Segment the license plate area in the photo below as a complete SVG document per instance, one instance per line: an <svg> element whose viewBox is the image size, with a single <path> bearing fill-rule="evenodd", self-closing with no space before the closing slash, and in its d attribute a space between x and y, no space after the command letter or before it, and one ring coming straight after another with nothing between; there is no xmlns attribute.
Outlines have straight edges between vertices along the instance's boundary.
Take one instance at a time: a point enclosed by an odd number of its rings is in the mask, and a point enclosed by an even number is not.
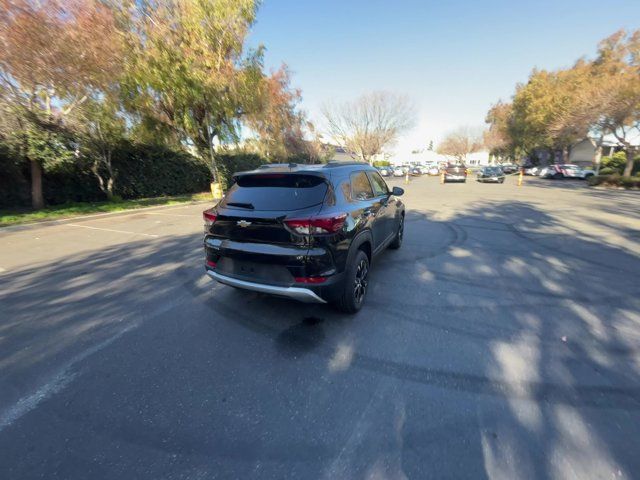
<svg viewBox="0 0 640 480"><path fill-rule="evenodd" d="M266 264L257 262L252 262L225 257L221 257L217 264L216 271L220 273L245 280L259 283L280 284L291 284L294 280L290 271L283 265Z"/></svg>

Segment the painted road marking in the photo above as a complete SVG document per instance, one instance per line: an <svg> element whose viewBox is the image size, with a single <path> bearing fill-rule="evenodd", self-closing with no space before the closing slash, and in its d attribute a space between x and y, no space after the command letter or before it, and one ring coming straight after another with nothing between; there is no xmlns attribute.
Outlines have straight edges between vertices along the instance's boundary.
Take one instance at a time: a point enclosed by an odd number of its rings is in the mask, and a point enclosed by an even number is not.
<svg viewBox="0 0 640 480"><path fill-rule="evenodd" d="M154 238L158 238L159 235L135 232L119 230L88 226L87 225L69 224L65 224L68 226L95 230L112 232L117 233L129 234L134 235L140 235Z"/></svg>
<svg viewBox="0 0 640 480"><path fill-rule="evenodd" d="M147 215L151 215L170 216L188 217L195 218L199 218L199 215L176 214L152 212L139 212Z"/></svg>

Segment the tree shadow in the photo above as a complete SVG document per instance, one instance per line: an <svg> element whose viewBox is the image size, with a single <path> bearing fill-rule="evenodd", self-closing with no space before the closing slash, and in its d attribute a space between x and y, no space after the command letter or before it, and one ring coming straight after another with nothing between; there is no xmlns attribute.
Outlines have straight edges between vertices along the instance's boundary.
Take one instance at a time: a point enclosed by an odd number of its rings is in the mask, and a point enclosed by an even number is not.
<svg viewBox="0 0 640 480"><path fill-rule="evenodd" d="M3 315L0 324L0 405L12 405L57 368L86 358L82 353L119 335L117 350L105 348L84 368L84 376L51 398L43 408L0 433L0 461L17 479L48 474L55 464L59 475L112 478L124 470L141 479L163 476L226 476L238 478L494 478L571 478L631 476L640 470L636 439L640 437L640 258L625 247L593 241L588 233L571 231L557 218L527 202L484 201L443 221L433 214L408 212L403 249L386 252L374 260L368 302L359 314L348 318L327 306L300 304L220 286L203 277L200 234L127 244L3 275L0 296ZM633 240L635 232L619 223L598 224L611 235ZM97 451L108 460L97 471L91 461Z"/></svg>

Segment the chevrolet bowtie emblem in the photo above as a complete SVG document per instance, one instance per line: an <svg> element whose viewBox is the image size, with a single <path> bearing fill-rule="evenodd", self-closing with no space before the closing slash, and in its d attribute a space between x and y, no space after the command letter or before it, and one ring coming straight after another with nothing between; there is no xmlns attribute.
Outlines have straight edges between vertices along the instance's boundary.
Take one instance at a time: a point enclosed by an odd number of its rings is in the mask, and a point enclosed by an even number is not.
<svg viewBox="0 0 640 480"><path fill-rule="evenodd" d="M238 222L237 220L237 225L243 228L247 227L253 223L245 220L239 220Z"/></svg>

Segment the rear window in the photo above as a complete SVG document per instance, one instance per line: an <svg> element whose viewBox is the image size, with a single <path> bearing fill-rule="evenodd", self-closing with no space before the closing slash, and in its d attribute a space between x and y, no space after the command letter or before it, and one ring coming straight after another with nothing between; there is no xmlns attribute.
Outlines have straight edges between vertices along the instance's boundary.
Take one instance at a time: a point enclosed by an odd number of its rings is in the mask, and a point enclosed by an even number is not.
<svg viewBox="0 0 640 480"><path fill-rule="evenodd" d="M236 182L228 191L222 203L222 207L255 210L295 210L310 207L322 203L327 191L327 184L321 177L309 175L283 174L260 174L256 175L247 175L239 177Z"/></svg>

